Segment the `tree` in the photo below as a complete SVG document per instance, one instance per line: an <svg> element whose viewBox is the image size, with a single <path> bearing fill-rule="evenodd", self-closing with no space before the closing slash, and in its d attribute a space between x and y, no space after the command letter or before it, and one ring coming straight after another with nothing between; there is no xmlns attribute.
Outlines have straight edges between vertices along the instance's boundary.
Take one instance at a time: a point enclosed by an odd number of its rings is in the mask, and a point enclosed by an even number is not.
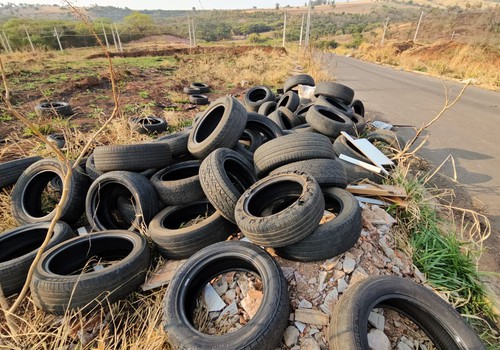
<svg viewBox="0 0 500 350"><path fill-rule="evenodd" d="M142 33L152 30L154 27L154 23L151 16L135 11L133 13L125 17L124 18L124 27L131 31L136 31Z"/></svg>
<svg viewBox="0 0 500 350"><path fill-rule="evenodd" d="M280 6L279 2L278 4L277 2L275 5L276 10L279 10Z"/></svg>

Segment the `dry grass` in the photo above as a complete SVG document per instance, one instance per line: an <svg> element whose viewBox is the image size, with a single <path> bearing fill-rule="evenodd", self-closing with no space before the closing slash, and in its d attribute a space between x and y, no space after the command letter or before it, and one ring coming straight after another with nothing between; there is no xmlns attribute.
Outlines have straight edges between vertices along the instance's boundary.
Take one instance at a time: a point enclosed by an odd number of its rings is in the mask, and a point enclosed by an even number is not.
<svg viewBox="0 0 500 350"><path fill-rule="evenodd" d="M389 43L383 47L371 44L362 44L356 54L360 58L368 60L402 67L411 70L426 72L431 74L459 79L476 79L478 84L495 89L500 89L500 71L494 67L500 67L500 52L493 49L484 47L479 45L463 44L455 42L439 42L431 45L419 46L414 46L410 44L408 49L401 51L401 45L394 43Z"/></svg>
<svg viewBox="0 0 500 350"><path fill-rule="evenodd" d="M26 299L16 317L19 328L14 335L2 321L0 325L0 349L82 349L118 349L141 350L170 349L166 336L161 327L162 315L162 305L165 289L163 288L155 291L141 294L135 293L125 300L114 304L105 306L86 314L77 311L69 312L63 316L56 316L47 314L36 309L31 299Z"/></svg>

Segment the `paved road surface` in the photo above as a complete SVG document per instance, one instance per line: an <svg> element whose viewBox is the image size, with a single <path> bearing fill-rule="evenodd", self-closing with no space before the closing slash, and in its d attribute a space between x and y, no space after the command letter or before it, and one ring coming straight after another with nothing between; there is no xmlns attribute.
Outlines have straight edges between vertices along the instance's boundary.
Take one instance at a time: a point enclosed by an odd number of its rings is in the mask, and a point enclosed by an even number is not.
<svg viewBox="0 0 500 350"><path fill-rule="evenodd" d="M493 230L492 238L487 244L493 250L481 260L481 268L500 272L500 93L490 91L470 86L457 104L429 128L430 133L429 144L419 153L435 165L441 164L450 153L455 160L458 177L458 181L462 183L472 197L484 203L486 212L492 224ZM434 118L444 105L444 88L440 79L404 71L331 54L324 54L323 59L330 72L336 77L338 82L343 83L354 89L357 97L364 102L366 108L375 119L383 120L396 124L403 124L420 126ZM462 84L446 82L453 96L457 95L463 86ZM443 170L446 175L451 176L453 168L449 165Z"/></svg>

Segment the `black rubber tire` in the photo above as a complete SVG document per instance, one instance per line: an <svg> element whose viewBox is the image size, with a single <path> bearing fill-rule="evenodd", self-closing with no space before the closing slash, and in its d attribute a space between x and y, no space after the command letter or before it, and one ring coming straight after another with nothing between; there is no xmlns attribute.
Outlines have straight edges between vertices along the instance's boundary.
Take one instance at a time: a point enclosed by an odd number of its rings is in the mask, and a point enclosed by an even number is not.
<svg viewBox="0 0 500 350"><path fill-rule="evenodd" d="M23 224L37 223L51 221L55 215L55 208L49 213L44 212L42 206L42 194L51 180L57 177L63 179L66 167L60 163L57 159L42 159L26 169L19 178L11 194L12 200L12 214L18 223ZM86 193L89 186L89 182L87 177L82 168L76 167L72 172L69 182L68 194L66 202L62 206L60 220L72 225L82 216L85 205L82 194Z"/></svg>
<svg viewBox="0 0 500 350"><path fill-rule="evenodd" d="M270 175L278 174L284 172L292 172L297 171L302 172L306 172L313 176L322 188L331 187L346 188L347 184L347 180L343 164L339 160L333 159L309 159L284 165L272 171Z"/></svg>
<svg viewBox="0 0 500 350"><path fill-rule="evenodd" d="M303 124L296 127L291 130L292 131L296 133L320 133L309 125L309 124L305 123L307 124Z"/></svg>
<svg viewBox="0 0 500 350"><path fill-rule="evenodd" d="M164 300L164 329L169 340L175 349L209 349L232 350L250 349L261 350L273 350L278 347L288 323L289 311L288 285L279 266L269 254L259 247L247 242L228 241L214 244L199 251L184 263L171 281ZM207 335L196 330L193 326L191 320L197 297L210 280L223 273L237 270L254 272L261 278L263 286L263 295L260 307L254 317L244 326L239 330L219 336Z"/></svg>
<svg viewBox="0 0 500 350"><path fill-rule="evenodd" d="M159 142L168 144L171 152L172 158L177 158L181 156L189 154L189 151L187 146L190 132L186 130L187 131L181 131L163 136L156 139L152 141L154 143Z"/></svg>
<svg viewBox="0 0 500 350"><path fill-rule="evenodd" d="M281 166L290 163L308 159L335 159L335 155L330 140L324 135L313 133L294 133L267 142L257 149L254 154L254 161L256 173L260 177Z"/></svg>
<svg viewBox="0 0 500 350"><path fill-rule="evenodd" d="M205 198L205 195L201 187L199 177L199 173L201 161L197 160L188 161L179 163L170 166L157 172L151 177L150 181L155 188L160 199L167 205L176 205L185 204Z"/></svg>
<svg viewBox="0 0 500 350"><path fill-rule="evenodd" d="M381 174L377 174L370 171L360 166L352 164L346 161L340 160L344 167L348 184L354 184L366 179L372 182L380 184L382 183L385 177Z"/></svg>
<svg viewBox="0 0 500 350"><path fill-rule="evenodd" d="M192 104L199 105L205 105L209 104L209 100L207 95L199 94L190 94L188 98L190 103Z"/></svg>
<svg viewBox="0 0 500 350"><path fill-rule="evenodd" d="M263 143L273 139L280 137L284 135L283 130L274 122L268 118L256 113L249 112L247 116L247 121L245 129L256 131L263 135Z"/></svg>
<svg viewBox="0 0 500 350"><path fill-rule="evenodd" d="M0 251L0 278L2 290L5 296L9 296L20 291L25 283L28 271L40 247L46 236L50 223L46 222L44 223L30 224L21 226L4 232L0 235L0 245L2 248ZM57 222L54 228L53 234L47 246L47 249L74 236L74 234L70 226L63 222Z"/></svg>
<svg viewBox="0 0 500 350"><path fill-rule="evenodd" d="M402 137L393 131L387 130L376 130L367 134L366 137L371 143L378 141L382 142L388 145L388 146L397 150L402 150L405 146L405 142Z"/></svg>
<svg viewBox="0 0 500 350"><path fill-rule="evenodd" d="M160 142L148 143L125 145L102 146L96 147L93 153L95 169L102 172L106 172L119 170L124 171L141 171L156 168L160 169L169 165L172 161L170 148L168 144Z"/></svg>
<svg viewBox="0 0 500 350"><path fill-rule="evenodd" d="M189 87L184 87L183 92L189 95L196 94L202 94L202 93L201 89L197 88Z"/></svg>
<svg viewBox="0 0 500 350"><path fill-rule="evenodd" d="M408 279L395 276L372 276L350 287L335 305L329 328L329 343L330 349L364 350L369 348L367 336L368 330L368 316L373 308L382 308L391 309L405 316L415 323L429 338L437 349L446 350L475 350L486 349L480 339L469 324L465 321L455 309L431 290Z"/></svg>
<svg viewBox="0 0 500 350"><path fill-rule="evenodd" d="M336 109L333 109L325 106L315 105L307 111L306 122L313 128L323 134L331 138L337 138L344 131L349 133L353 133L355 127L354 124L350 118Z"/></svg>
<svg viewBox="0 0 500 350"><path fill-rule="evenodd" d="M221 148L211 153L202 163L200 167L200 180L201 186L207 198L212 204L221 214L225 218L235 224L234 211L236 203L242 194L252 185L257 181L252 165L245 158L235 151L225 148Z"/></svg>
<svg viewBox="0 0 500 350"><path fill-rule="evenodd" d="M354 96L354 90L344 85L333 82L320 82L316 85L314 94L316 97L320 96L324 96L340 100L340 101L348 105L352 103Z"/></svg>
<svg viewBox="0 0 500 350"><path fill-rule="evenodd" d="M188 148L191 154L199 159L203 159L216 149L221 148L232 148L236 145L244 130L247 122L247 112L242 104L233 97L228 96L215 100L195 124L190 133L188 144Z"/></svg>
<svg viewBox="0 0 500 350"><path fill-rule="evenodd" d="M136 132L140 134L158 134L163 132L167 130L169 124L163 118L152 116L148 116L146 117L133 117L129 118L129 125L132 131Z"/></svg>
<svg viewBox="0 0 500 350"><path fill-rule="evenodd" d="M95 168L94 159L94 154L92 154L87 158L86 165L86 172L91 181L93 181L103 174L103 172L99 171Z"/></svg>
<svg viewBox="0 0 500 350"><path fill-rule="evenodd" d="M253 155L256 149L262 145L264 141L262 134L256 130L249 129L245 129L238 143L235 145L234 150L244 157L252 164L253 162Z"/></svg>
<svg viewBox="0 0 500 350"><path fill-rule="evenodd" d="M333 144L333 149L338 157L341 153L352 158L354 158L372 165L372 162L365 156L362 153L358 152L354 145L353 145L345 136L341 135L337 138L336 138Z"/></svg>
<svg viewBox="0 0 500 350"><path fill-rule="evenodd" d="M284 93L278 101L277 104L277 108L281 107L285 107L291 111L294 112L297 110L300 104L300 99L297 93L293 91L289 91L285 93Z"/></svg>
<svg viewBox="0 0 500 350"><path fill-rule="evenodd" d="M66 143L66 141L64 135L59 133L53 133L55 134L51 134L47 135L47 141L53 144L57 149L61 149L65 147Z"/></svg>
<svg viewBox="0 0 500 350"><path fill-rule="evenodd" d="M151 261L151 256L148 244L144 236L128 231L117 230L100 232L71 239L54 246L43 255L35 270L30 287L34 303L40 308L47 312L59 315L63 314L68 310L79 308L90 310L103 304L111 303L124 298L139 287L143 283ZM75 272L85 267L90 260L120 260L100 270L80 273Z"/></svg>
<svg viewBox="0 0 500 350"><path fill-rule="evenodd" d="M351 248L359 239L362 228L362 222L361 209L358 202L351 193L339 188L324 188L323 193L325 204L325 210L333 211L336 215L334 219L318 226L314 232L299 242L280 248L276 248L276 253L285 259L305 262L322 260L332 258L345 252Z"/></svg>
<svg viewBox="0 0 500 350"><path fill-rule="evenodd" d="M35 112L37 116L42 117L67 116L71 116L73 113L71 106L67 102L57 101L53 101L51 102L44 102L39 104L35 106Z"/></svg>
<svg viewBox="0 0 500 350"><path fill-rule="evenodd" d="M284 92L287 92L293 89L299 85L315 86L315 83L314 78L307 74L297 74L299 75L292 76L285 80L283 88Z"/></svg>
<svg viewBox="0 0 500 350"><path fill-rule="evenodd" d="M355 99L350 105L354 112L355 113L362 116L363 117L365 117L365 108L363 103L361 100Z"/></svg>
<svg viewBox="0 0 500 350"><path fill-rule="evenodd" d="M151 238L157 247L161 255L168 259L178 260L188 258L201 249L212 244L226 240L226 239L237 231L236 226L225 219L212 205L208 200L203 200L189 203L185 205L171 206L164 209L153 218L150 223L148 228L148 232ZM207 216L206 218L190 226L184 226L184 224L201 216Z"/></svg>
<svg viewBox="0 0 500 350"><path fill-rule="evenodd" d="M351 107L336 99L325 96L319 96L316 100L314 104L323 106L331 108L335 110L337 110L343 114L349 117L353 116L354 112L352 108Z"/></svg>
<svg viewBox="0 0 500 350"><path fill-rule="evenodd" d="M295 113L299 118L303 117L305 123L305 117L307 113L307 112L314 104L315 103L311 102L304 105L300 105L296 112Z"/></svg>
<svg viewBox="0 0 500 350"><path fill-rule="evenodd" d="M201 82L194 82L190 84L190 88L197 89L199 89L201 93L206 93L210 92L210 88L209 85Z"/></svg>
<svg viewBox="0 0 500 350"><path fill-rule="evenodd" d="M273 100L274 101L269 101L265 102L260 106L257 113L265 116L267 116L276 110L277 106L277 103Z"/></svg>
<svg viewBox="0 0 500 350"><path fill-rule="evenodd" d="M157 194L154 187L148 179L142 175L136 173L121 171L112 171L104 174L95 180L90 187L87 193L85 204L87 219L93 231L112 230L116 229L121 230L136 230L143 225L148 225L150 220L156 215L159 210L159 202ZM122 217L118 207L118 198L126 196L133 204L135 209L135 217Z"/></svg>
<svg viewBox="0 0 500 350"><path fill-rule="evenodd" d="M366 127L366 122L364 118L360 115L355 113L351 116L349 116L349 117L354 124L354 128L355 134L358 138L363 133Z"/></svg>
<svg viewBox="0 0 500 350"><path fill-rule="evenodd" d="M280 128L284 130L288 130L292 129L297 126L301 125L300 119L292 112L288 108L284 107L277 107L279 108L269 115L268 118L275 122Z"/></svg>
<svg viewBox="0 0 500 350"><path fill-rule="evenodd" d="M43 158L35 155L34 157L30 157L18 159L6 162L0 163L0 189L10 185L15 184L21 175L29 166Z"/></svg>
<svg viewBox="0 0 500 350"><path fill-rule="evenodd" d="M299 241L311 234L317 227L323 215L324 207L324 201L319 185L313 177L306 173L300 172L291 172L269 176L252 185L239 199L235 208L235 216L236 222L242 233L252 242L258 245L277 248L289 245Z"/></svg>
<svg viewBox="0 0 500 350"><path fill-rule="evenodd" d="M273 101L273 103L275 98L274 94L269 87L265 86L256 86L249 89L245 94L243 98L243 103L245 107L248 112L257 112L262 105L266 102Z"/></svg>

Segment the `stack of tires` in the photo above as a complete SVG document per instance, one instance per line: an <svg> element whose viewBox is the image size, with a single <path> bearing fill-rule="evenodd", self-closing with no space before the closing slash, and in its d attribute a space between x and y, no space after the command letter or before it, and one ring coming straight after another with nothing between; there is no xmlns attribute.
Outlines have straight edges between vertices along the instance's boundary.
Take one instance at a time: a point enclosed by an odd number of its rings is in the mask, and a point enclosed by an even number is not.
<svg viewBox="0 0 500 350"><path fill-rule="evenodd" d="M348 183L358 180L346 175L345 164L337 160L340 145L347 147L339 135L342 130L354 135L362 133L365 127L361 102L353 101L354 92L348 87L330 82L317 83L315 103L302 101L294 90L299 84L314 86L314 80L309 75L299 75L286 80L282 96L275 96L268 87L260 86L250 89L241 103L233 97L223 97L213 102L195 121L191 129L160 137L150 143L100 146L65 179L64 174L70 164L62 164L55 159L27 160L17 166L7 166L10 184L18 180L12 191L12 213L21 226L0 236L0 244L5 247L0 254L0 273L4 293L8 295L18 292L56 211L60 211L60 220L36 269L30 288L36 305L49 312L59 314L75 308L93 309L105 301L113 302L127 296L143 282L151 263L150 238L159 254L168 259L188 259L171 282L165 298L165 329L172 343L187 348L205 348L222 347L221 340L196 331L189 322L197 294L214 277L230 270L247 270L261 276L264 293L260 309L246 327L222 337L226 348L244 348L275 349L288 323L289 307L287 283L279 266L262 247L273 248L280 257L298 261L314 261L330 258L349 250L359 238L362 227L361 210L355 198L345 190ZM48 210L45 195L51 189L67 199ZM400 141L387 135L372 135L373 139L393 145ZM76 237L73 229L84 224L90 226L92 233ZM239 233L252 243L226 240Z"/></svg>

